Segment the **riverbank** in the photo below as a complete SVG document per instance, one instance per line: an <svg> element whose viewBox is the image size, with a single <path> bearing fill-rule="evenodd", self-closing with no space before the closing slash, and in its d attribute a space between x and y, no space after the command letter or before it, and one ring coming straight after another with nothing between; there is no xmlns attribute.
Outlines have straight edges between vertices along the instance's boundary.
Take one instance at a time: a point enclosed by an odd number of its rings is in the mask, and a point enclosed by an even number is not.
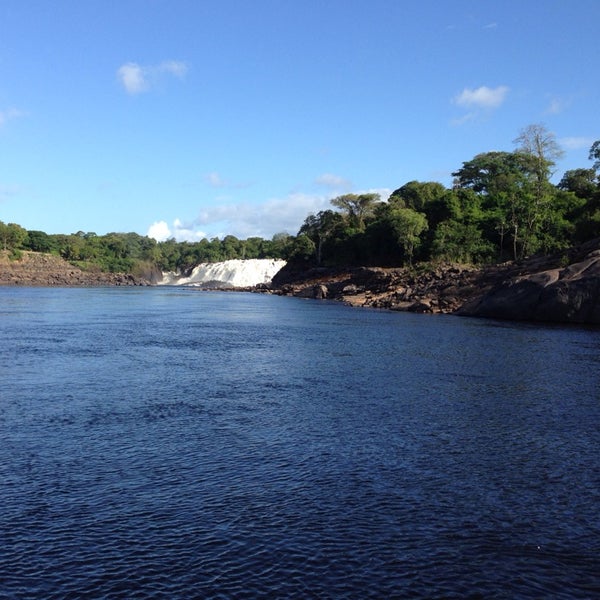
<svg viewBox="0 0 600 600"><path fill-rule="evenodd" d="M306 298L336 300L354 306L434 314L439 313L527 321L588 324L600 325L600 239L596 239L559 255L538 257L519 262L511 262L479 268L467 265L421 265L414 268L381 268L377 267L300 269L289 263L274 276L271 283L250 287L235 287L233 291L254 291ZM128 274L121 274L83 271L57 256L24 251L19 259L12 259L7 251L0 253L0 285L65 287L88 286L136 286L151 285L155 282Z"/></svg>
<svg viewBox="0 0 600 600"><path fill-rule="evenodd" d="M150 285L149 281L135 277L131 274L95 272L84 271L72 265L60 257L49 254L23 251L18 259L11 258L10 253L6 251L0 251L0 285L7 286L71 287L82 286L131 286Z"/></svg>
<svg viewBox="0 0 600 600"><path fill-rule="evenodd" d="M569 323L600 324L600 239L596 239L560 255L537 257L519 262L512 262L478 268L465 265L441 265L413 268L312 269L308 271L300 271L289 265L273 277L272 293L299 297L337 300L356 306L422 313L444 313L515 320Z"/></svg>

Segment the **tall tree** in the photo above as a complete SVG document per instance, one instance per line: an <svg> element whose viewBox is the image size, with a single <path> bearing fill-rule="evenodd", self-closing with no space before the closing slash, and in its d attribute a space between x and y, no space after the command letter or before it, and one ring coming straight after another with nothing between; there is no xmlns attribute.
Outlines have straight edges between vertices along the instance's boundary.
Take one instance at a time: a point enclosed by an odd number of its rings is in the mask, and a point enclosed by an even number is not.
<svg viewBox="0 0 600 600"><path fill-rule="evenodd" d="M5 224L0 220L0 244L3 250L15 250L21 248L21 247L27 239L28 235L26 230L18 224L12 223Z"/></svg>
<svg viewBox="0 0 600 600"><path fill-rule="evenodd" d="M427 219L424 214L409 208L392 208L389 212L388 218L397 238L398 243L401 245L408 260L409 265L412 265L414 252L421 242L421 234L428 229Z"/></svg>
<svg viewBox="0 0 600 600"><path fill-rule="evenodd" d="M595 161L593 167L596 171L600 171L600 140L596 140L592 145L589 152L589 159Z"/></svg>
<svg viewBox="0 0 600 600"><path fill-rule="evenodd" d="M500 258L503 254L505 239L510 236L512 240L512 253L514 259L524 252L528 244L530 223L528 217L529 190L531 171L531 162L527 156L521 153L493 152L477 154L471 161L464 162L462 168L452 174L455 178L455 187L465 187L483 195L483 206L489 216L491 228L497 234L499 242Z"/></svg>
<svg viewBox="0 0 600 600"><path fill-rule="evenodd" d="M533 124L524 128L514 142L517 146L517 151L530 159L531 163L529 169L533 176L533 188L530 200L525 206L526 210L526 229L527 235L523 249L523 254L534 249L531 245L536 231L546 221L552 220L552 208L551 204L554 196L555 188L550 184L549 180L557 160L561 158L564 154L553 133L547 130L543 124Z"/></svg>
<svg viewBox="0 0 600 600"><path fill-rule="evenodd" d="M376 204L381 201L378 193L365 193L363 194L347 194L339 196L331 200L332 205L346 212L351 225L360 230L364 230L365 218L373 214Z"/></svg>
<svg viewBox="0 0 600 600"><path fill-rule="evenodd" d="M522 129L518 137L513 141L517 147L517 151L527 155L531 156L534 161L534 170L537 177L540 181L547 181L552 174L552 169L555 165L556 161L564 155L564 152L556 140L554 133L548 131L543 124L532 124Z"/></svg>
<svg viewBox="0 0 600 600"><path fill-rule="evenodd" d="M307 217L300 229L299 235L305 235L313 241L315 249L315 256L317 264L320 265L323 258L323 247L325 242L332 234L335 228L343 222L343 216L331 210L320 211L317 215L312 214Z"/></svg>

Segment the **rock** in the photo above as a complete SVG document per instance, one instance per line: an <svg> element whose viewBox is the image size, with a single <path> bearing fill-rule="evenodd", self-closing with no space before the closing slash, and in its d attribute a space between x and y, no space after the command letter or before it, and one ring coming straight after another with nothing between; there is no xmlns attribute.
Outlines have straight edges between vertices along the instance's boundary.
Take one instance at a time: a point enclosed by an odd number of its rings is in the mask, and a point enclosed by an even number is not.
<svg viewBox="0 0 600 600"><path fill-rule="evenodd" d="M433 311L432 307L433 303L432 298L423 298L418 300L417 300L410 305L407 310L411 312L422 313L432 313Z"/></svg>
<svg viewBox="0 0 600 600"><path fill-rule="evenodd" d="M25 251L19 260L11 260L7 251L1 251L0 256L0 285L47 286L67 287L72 286L150 285L148 280L137 278L130 274L120 274L82 271L59 257L52 255Z"/></svg>
<svg viewBox="0 0 600 600"><path fill-rule="evenodd" d="M326 299L328 291L327 286L321 284L317 284L299 288L293 292L294 296L302 298L319 299Z"/></svg>
<svg viewBox="0 0 600 600"><path fill-rule="evenodd" d="M479 301L464 305L458 312L463 315L488 317L504 319L572 323L581 323L600 324L600 253L588 257L561 270L555 269L514 277L496 286L485 295Z"/></svg>

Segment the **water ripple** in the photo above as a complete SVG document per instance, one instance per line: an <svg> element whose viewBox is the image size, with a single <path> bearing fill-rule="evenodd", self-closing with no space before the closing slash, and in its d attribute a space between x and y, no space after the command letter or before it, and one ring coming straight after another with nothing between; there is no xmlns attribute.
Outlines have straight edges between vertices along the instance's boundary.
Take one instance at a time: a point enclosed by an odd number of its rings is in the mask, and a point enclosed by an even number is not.
<svg viewBox="0 0 600 600"><path fill-rule="evenodd" d="M263 296L184 294L160 290L109 293L101 290L44 290L57 298L53 313L36 313L36 292L32 290L27 320L7 316L0 324L6 343L0 359L5 374L0 405L0 598L20 599L112 598L591 598L600 595L600 468L597 461L600 424L595 363L600 344L590 330L489 327L484 323L352 310L337 305L297 302ZM77 311L71 309L78 298L86 298ZM572 368L580 374L574 386Z"/></svg>

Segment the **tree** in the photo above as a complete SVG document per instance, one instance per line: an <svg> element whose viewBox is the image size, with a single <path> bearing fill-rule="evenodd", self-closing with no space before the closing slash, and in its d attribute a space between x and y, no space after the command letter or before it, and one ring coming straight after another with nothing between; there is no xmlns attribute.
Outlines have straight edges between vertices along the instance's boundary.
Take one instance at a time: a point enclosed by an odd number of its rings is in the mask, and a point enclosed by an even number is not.
<svg viewBox="0 0 600 600"><path fill-rule="evenodd" d="M504 252L504 244L506 236L512 236L513 258L517 259L520 249L523 253L526 246L527 232L531 224L528 214L529 190L531 173L530 169L531 163L529 157L521 153L511 152L494 152L477 154L471 161L464 162L462 168L453 173L456 188L464 187L482 195L482 207L487 214L490 225L490 239L497 234L501 259Z"/></svg>
<svg viewBox="0 0 600 600"><path fill-rule="evenodd" d="M55 247L54 240L49 235L42 231L34 230L29 230L28 232L27 247L34 252L45 252L43 253L51 252Z"/></svg>
<svg viewBox="0 0 600 600"><path fill-rule="evenodd" d="M323 257L323 247L325 242L332 234L335 228L343 224L343 216L331 210L320 211L317 215L310 214L305 220L299 231L299 235L304 234L313 241L315 250L315 255L317 266L321 264Z"/></svg>
<svg viewBox="0 0 600 600"><path fill-rule="evenodd" d="M540 182L547 181L552 174L551 169L555 164L556 160L560 159L564 154L553 133L547 130L545 126L541 124L533 124L522 129L518 137L513 141L517 146L517 151L530 156L534 159L534 169L537 177Z"/></svg>
<svg viewBox="0 0 600 600"><path fill-rule="evenodd" d="M534 124L526 127L514 141L518 146L517 151L530 160L528 171L532 174L533 184L529 202L525 205L526 219L526 236L524 240L522 254L535 250L535 235L543 224L552 220L552 202L555 195L555 189L549 182L555 162L565 154L557 142L554 134L546 129L543 124Z"/></svg>
<svg viewBox="0 0 600 600"><path fill-rule="evenodd" d="M591 198L597 188L595 170L580 168L566 171L557 186L561 190L573 192L577 197L587 199Z"/></svg>
<svg viewBox="0 0 600 600"><path fill-rule="evenodd" d="M379 194L375 193L366 193L364 194L346 194L335 198L330 201L332 205L346 212L351 225L360 230L364 230L365 218L369 216L373 213L375 206L380 200Z"/></svg>
<svg viewBox="0 0 600 600"><path fill-rule="evenodd" d="M409 208L394 208L390 210L388 218L396 235L398 242L402 247L410 265L412 265L414 251L419 245L421 240L420 235L427 230L428 226L425 215Z"/></svg>
<svg viewBox="0 0 600 600"><path fill-rule="evenodd" d="M433 203L442 198L447 189L440 183L431 181L423 182L413 180L408 182L393 192L388 201L391 204L395 204L402 207L410 208L419 212L427 212L427 208Z"/></svg>
<svg viewBox="0 0 600 600"><path fill-rule="evenodd" d="M600 140L596 140L592 145L589 152L589 160L594 160L593 169L597 171L600 170Z"/></svg>
<svg viewBox="0 0 600 600"><path fill-rule="evenodd" d="M289 258L293 260L308 261L315 255L316 248L313 240L306 234L302 233L295 237L291 243L289 249Z"/></svg>
<svg viewBox="0 0 600 600"><path fill-rule="evenodd" d="M471 223L466 223L454 220L448 220L439 224L435 231L432 247L432 255L436 258L454 262L461 262L465 263L476 262L487 259L491 253L491 243L483 239L481 229Z"/></svg>
<svg viewBox="0 0 600 600"><path fill-rule="evenodd" d="M15 250L20 249L27 239L28 235L26 230L24 228L17 224L12 223L6 224L0 221L0 244L4 250Z"/></svg>

